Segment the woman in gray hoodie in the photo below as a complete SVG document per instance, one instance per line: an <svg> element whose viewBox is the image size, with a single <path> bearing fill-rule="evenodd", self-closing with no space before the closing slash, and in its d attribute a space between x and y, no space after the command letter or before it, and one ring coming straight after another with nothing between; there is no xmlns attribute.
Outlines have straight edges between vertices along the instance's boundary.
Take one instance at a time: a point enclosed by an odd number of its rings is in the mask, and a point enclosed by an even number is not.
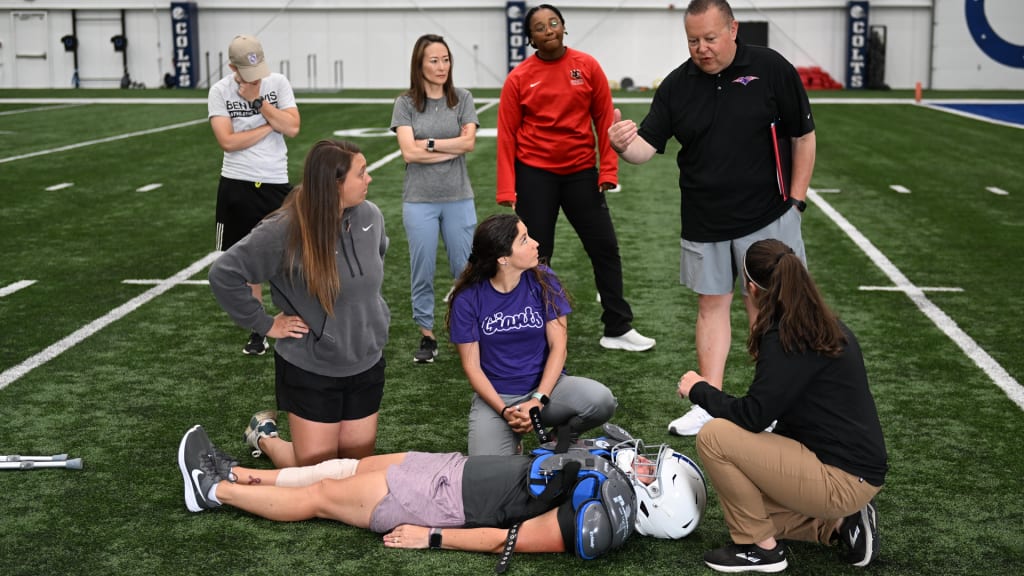
<svg viewBox="0 0 1024 576"><path fill-rule="evenodd" d="M237 324L275 339L276 397L278 410L288 412L292 442L278 437L275 410L264 410L252 416L244 435L256 458L265 451L277 467L309 465L333 458L361 458L374 453L379 406L383 395L385 361L382 352L387 340L390 312L382 296L383 260L389 243L380 209L366 198L370 178L366 159L355 144L343 141L323 140L315 144L306 157L302 183L291 192L280 209L263 220L251 233L216 260L208 277L217 301ZM269 281L273 303L281 312L272 316L252 297L247 285Z"/></svg>

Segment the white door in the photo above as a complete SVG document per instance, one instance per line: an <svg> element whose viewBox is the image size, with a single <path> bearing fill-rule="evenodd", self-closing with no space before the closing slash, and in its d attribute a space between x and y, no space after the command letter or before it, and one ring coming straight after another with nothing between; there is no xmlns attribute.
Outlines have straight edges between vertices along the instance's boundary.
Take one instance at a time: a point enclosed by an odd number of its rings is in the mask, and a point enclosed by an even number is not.
<svg viewBox="0 0 1024 576"><path fill-rule="evenodd" d="M13 86L19 88L50 88L50 63L47 52L49 33L47 12L33 11L31 12L11 12L14 46L15 65L13 73Z"/></svg>
<svg viewBox="0 0 1024 576"><path fill-rule="evenodd" d="M121 34L121 23L118 11L111 10L107 11L79 11L77 23L79 76L82 88L118 88L124 72L124 53L115 51L111 41L112 37ZM130 38L127 50L133 50L132 44L141 45L143 38Z"/></svg>

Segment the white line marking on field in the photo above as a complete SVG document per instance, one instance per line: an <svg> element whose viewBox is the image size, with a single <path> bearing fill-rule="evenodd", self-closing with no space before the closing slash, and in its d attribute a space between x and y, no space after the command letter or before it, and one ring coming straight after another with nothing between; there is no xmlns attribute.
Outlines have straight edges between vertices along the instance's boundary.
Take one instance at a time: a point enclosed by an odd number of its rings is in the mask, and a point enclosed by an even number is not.
<svg viewBox="0 0 1024 576"><path fill-rule="evenodd" d="M1020 129L1024 129L1024 125L1016 123L1005 121L944 106L931 104L925 104L925 106L931 109L967 118L1001 126ZM996 101L977 100L973 101L958 102L961 103L987 104L1009 103L1019 104L1019 101L1000 102Z"/></svg>
<svg viewBox="0 0 1024 576"><path fill-rule="evenodd" d="M148 184L140 187L135 191L139 192L147 192L158 189L158 188L162 187L162 183L154 183Z"/></svg>
<svg viewBox="0 0 1024 576"><path fill-rule="evenodd" d="M0 116L4 116L41 111L47 111L68 108L79 106L81 104L62 104L64 105L42 106L32 108L11 110L0 112Z"/></svg>
<svg viewBox="0 0 1024 576"><path fill-rule="evenodd" d="M997 187L991 186L986 188L986 190L996 195L1004 196L1008 196L1010 192Z"/></svg>
<svg viewBox="0 0 1024 576"><path fill-rule="evenodd" d="M30 286L36 282L35 280L21 280L23 281L18 281L3 287L0 287L0 298L5 297L29 286Z"/></svg>
<svg viewBox="0 0 1024 576"><path fill-rule="evenodd" d="M894 284L907 294L914 304L973 361L993 380L1020 409L1024 410L1024 388L945 313L927 298L921 288L913 285L899 269L883 254L855 227L813 190L808 190L808 196L832 221L836 223Z"/></svg>
<svg viewBox="0 0 1024 576"><path fill-rule="evenodd" d="M898 184L890 185L890 188L895 191L902 194L907 194L911 193L910 189Z"/></svg>
<svg viewBox="0 0 1024 576"><path fill-rule="evenodd" d="M897 286L860 286L858 290L867 291L892 291L907 292L906 288ZM924 292L963 292L963 289L959 287L918 287L916 288Z"/></svg>
<svg viewBox="0 0 1024 576"><path fill-rule="evenodd" d="M841 191L842 190L833 188L831 189L817 189L818 194L824 193L833 194L837 194L841 192Z"/></svg>
<svg viewBox="0 0 1024 576"><path fill-rule="evenodd" d="M5 158L0 158L0 164L40 156L66 151L89 146L157 133L207 122L207 118L197 120L189 121L151 129L123 134L69 145Z"/></svg>
<svg viewBox="0 0 1024 576"><path fill-rule="evenodd" d="M177 285L182 283L212 263L222 253L213 252L171 276L145 292L114 309L21 363L0 373L0 390L36 368L55 358L72 347Z"/></svg>
<svg viewBox="0 0 1024 576"><path fill-rule="evenodd" d="M75 184L68 182L63 183L56 184L45 188L46 191L55 191L71 187Z"/></svg>
<svg viewBox="0 0 1024 576"><path fill-rule="evenodd" d="M163 280L155 279L127 279L122 281L123 284L134 285L155 285L163 282ZM208 280L186 280L178 283L180 285L207 285L209 284Z"/></svg>

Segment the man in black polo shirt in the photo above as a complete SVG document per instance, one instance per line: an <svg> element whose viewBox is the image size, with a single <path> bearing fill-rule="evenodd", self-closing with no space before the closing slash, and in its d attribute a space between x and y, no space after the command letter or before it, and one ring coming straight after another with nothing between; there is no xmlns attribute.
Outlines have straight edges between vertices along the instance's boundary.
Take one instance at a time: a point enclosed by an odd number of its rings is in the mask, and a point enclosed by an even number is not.
<svg viewBox="0 0 1024 576"><path fill-rule="evenodd" d="M663 152L671 136L682 145L677 157L681 195L681 282L697 292L699 305L695 336L700 374L720 390L731 341L730 311L736 276L742 277L742 262L747 247L762 238L776 238L788 244L806 262L800 224L815 159L816 141L809 101L796 69L773 49L737 43L738 24L726 0L692 0L687 8L684 21L691 58L670 73L657 89L649 113L639 127L631 120L622 120L618 110L609 133L612 146L627 163L640 164ZM669 424L669 433L694 436L711 417L696 404L689 412ZM752 324L755 313L743 288L743 298Z"/></svg>

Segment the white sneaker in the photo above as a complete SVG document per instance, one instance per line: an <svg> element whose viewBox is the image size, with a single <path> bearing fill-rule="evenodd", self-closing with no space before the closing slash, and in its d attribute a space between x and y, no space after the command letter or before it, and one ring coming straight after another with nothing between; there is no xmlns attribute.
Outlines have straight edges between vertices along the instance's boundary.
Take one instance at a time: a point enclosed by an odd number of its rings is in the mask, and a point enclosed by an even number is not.
<svg viewBox="0 0 1024 576"><path fill-rule="evenodd" d="M704 424L712 420L712 416L698 405L694 404L689 411L682 416L669 423L668 428L668 433L680 436L695 436L700 430Z"/></svg>
<svg viewBox="0 0 1024 576"><path fill-rule="evenodd" d="M632 328L629 332L617 337L602 337L599 343L603 348L629 351L636 352L646 351L655 346L656 340L642 335Z"/></svg>

